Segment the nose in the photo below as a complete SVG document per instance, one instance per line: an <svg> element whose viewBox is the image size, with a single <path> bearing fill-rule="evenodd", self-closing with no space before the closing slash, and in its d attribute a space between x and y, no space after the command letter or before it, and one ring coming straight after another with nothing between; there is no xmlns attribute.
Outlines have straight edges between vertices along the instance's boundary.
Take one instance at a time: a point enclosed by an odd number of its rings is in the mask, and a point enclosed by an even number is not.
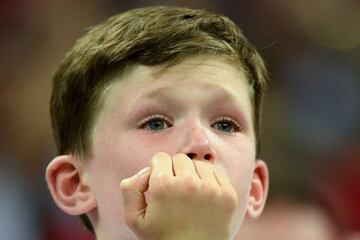
<svg viewBox="0 0 360 240"><path fill-rule="evenodd" d="M207 135L205 130L200 126L193 126L184 131L184 136L182 140L181 148L179 152L186 154L190 159L204 160L208 161L215 162L216 158L216 154L214 149Z"/></svg>
<svg viewBox="0 0 360 240"><path fill-rule="evenodd" d="M191 152L190 153L186 153L187 156L191 159L201 159L203 158L205 160L212 160L213 158L213 156L209 153L203 154L199 154Z"/></svg>

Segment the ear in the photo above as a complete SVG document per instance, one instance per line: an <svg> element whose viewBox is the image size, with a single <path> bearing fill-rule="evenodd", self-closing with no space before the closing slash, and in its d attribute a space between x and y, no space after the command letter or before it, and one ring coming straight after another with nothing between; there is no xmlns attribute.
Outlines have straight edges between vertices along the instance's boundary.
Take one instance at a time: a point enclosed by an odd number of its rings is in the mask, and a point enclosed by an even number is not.
<svg viewBox="0 0 360 240"><path fill-rule="evenodd" d="M87 180L83 171L83 162L71 155L61 155L52 160L47 167L46 172L46 180L52 196L58 207L68 214L73 215L77 215L86 214L96 207L96 199L91 189L86 180Z"/></svg>
<svg viewBox="0 0 360 240"><path fill-rule="evenodd" d="M246 215L247 217L252 219L256 218L260 216L264 208L268 192L269 178L268 170L267 166L265 162L261 160L257 160L255 164L255 165L252 182L251 181L251 186Z"/></svg>

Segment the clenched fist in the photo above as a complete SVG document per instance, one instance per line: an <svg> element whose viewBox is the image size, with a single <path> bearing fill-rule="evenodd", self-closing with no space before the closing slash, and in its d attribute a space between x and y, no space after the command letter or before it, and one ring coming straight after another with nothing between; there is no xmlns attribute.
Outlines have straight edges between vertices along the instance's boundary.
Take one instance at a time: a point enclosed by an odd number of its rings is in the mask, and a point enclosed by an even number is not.
<svg viewBox="0 0 360 240"><path fill-rule="evenodd" d="M171 240L175 239L198 240L215 240L230 239L234 216L238 201L236 193L228 177L215 168L213 164L205 161L196 160L192 160L184 154L177 154L172 158L165 153L158 153L152 158L150 167L144 169L137 174L122 181L120 186L122 191L124 203L124 214L126 223L139 238L143 240ZM145 197L146 190L148 194L147 200Z"/></svg>

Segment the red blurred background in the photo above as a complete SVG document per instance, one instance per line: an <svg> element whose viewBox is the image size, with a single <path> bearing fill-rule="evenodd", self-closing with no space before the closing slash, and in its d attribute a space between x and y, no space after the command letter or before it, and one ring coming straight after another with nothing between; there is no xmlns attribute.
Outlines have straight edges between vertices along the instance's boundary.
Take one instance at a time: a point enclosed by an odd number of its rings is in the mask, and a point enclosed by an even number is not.
<svg viewBox="0 0 360 240"><path fill-rule="evenodd" d="M159 4L175 5L202 8L228 16L239 25L248 37L257 47L265 59L272 75L265 101L263 125L264 146L262 156L269 164L271 177L270 196L264 215L258 220L246 223L239 234L238 239L347 240L360 239L360 49L360 2L356 0L276 0L272 1L260 0L225 1L217 0L120 1L112 0L47 1L43 0L0 0L0 209L0 229L1 239L40 239L44 240L69 239L94 239L76 220L60 212L52 201L46 187L44 173L46 165L55 154L48 111L52 76L60 60L87 28L108 17L131 8Z"/></svg>

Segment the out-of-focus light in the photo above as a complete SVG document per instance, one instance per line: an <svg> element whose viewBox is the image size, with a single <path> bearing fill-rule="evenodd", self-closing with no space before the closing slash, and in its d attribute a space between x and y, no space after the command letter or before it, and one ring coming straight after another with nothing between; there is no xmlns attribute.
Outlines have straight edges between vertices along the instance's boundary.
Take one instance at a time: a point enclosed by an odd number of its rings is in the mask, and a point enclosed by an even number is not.
<svg viewBox="0 0 360 240"><path fill-rule="evenodd" d="M291 6L294 12L294 14L305 34L313 40L326 47L336 49L352 49L360 46L360 6L359 2L352 0L295 0Z"/></svg>

